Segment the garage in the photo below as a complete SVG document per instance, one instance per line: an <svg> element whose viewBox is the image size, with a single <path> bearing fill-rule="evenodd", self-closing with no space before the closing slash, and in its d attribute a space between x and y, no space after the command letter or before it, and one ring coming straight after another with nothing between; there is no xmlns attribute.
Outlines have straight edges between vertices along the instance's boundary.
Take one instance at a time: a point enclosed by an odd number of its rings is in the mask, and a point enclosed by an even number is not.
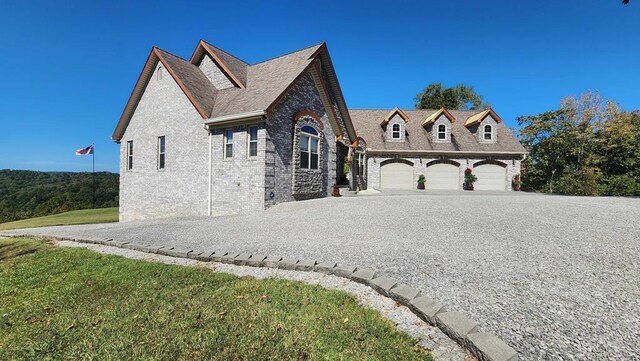
<svg viewBox="0 0 640 361"><path fill-rule="evenodd" d="M394 161L381 165L381 189L414 189L413 180L413 165L408 162L402 161Z"/></svg>
<svg viewBox="0 0 640 361"><path fill-rule="evenodd" d="M479 165L475 165L473 169L473 174L477 176L477 180L474 184L474 190L492 190L505 191L507 190L506 175L506 167L498 164L481 164Z"/></svg>
<svg viewBox="0 0 640 361"><path fill-rule="evenodd" d="M460 181L459 166L451 163L439 163L427 164L425 176L426 180L425 189L452 190L458 190L460 187Z"/></svg>

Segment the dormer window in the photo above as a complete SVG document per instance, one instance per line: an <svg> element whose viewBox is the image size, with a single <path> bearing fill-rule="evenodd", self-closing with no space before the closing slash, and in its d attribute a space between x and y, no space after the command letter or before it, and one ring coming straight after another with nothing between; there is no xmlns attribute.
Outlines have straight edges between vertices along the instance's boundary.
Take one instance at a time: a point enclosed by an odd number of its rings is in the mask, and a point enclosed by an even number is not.
<svg viewBox="0 0 640 361"><path fill-rule="evenodd" d="M392 129L392 138L395 139L400 139L401 137L400 128L401 130L400 124L393 124Z"/></svg>
<svg viewBox="0 0 640 361"><path fill-rule="evenodd" d="M490 125L485 125L483 129L484 130L483 134L484 140L485 140L489 141L493 139L493 127Z"/></svg>
<svg viewBox="0 0 640 361"><path fill-rule="evenodd" d="M437 138L440 140L446 140L446 125L442 124L440 124L439 126L438 124L437 134Z"/></svg>

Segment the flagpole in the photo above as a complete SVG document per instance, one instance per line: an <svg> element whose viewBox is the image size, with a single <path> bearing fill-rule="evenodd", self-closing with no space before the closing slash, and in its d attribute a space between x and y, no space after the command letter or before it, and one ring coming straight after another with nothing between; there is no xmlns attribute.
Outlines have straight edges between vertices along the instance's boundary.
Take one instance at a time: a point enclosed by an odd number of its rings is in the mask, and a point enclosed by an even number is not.
<svg viewBox="0 0 640 361"><path fill-rule="evenodd" d="M93 181L92 192L92 208L95 209L95 150L94 143L92 143L92 177Z"/></svg>

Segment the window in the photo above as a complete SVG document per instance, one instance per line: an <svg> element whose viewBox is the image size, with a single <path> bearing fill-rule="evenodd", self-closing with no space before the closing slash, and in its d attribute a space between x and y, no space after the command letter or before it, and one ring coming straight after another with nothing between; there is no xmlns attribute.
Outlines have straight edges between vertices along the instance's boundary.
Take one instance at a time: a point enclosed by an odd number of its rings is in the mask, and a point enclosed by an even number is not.
<svg viewBox="0 0 640 361"><path fill-rule="evenodd" d="M225 159L232 158L233 156L233 138L234 134L232 129L226 129L224 135L224 157Z"/></svg>
<svg viewBox="0 0 640 361"><path fill-rule="evenodd" d="M364 157L364 153L357 152L357 156L355 159L355 167L356 175L363 176L364 174L364 168L365 166L364 161L365 161Z"/></svg>
<svg viewBox="0 0 640 361"><path fill-rule="evenodd" d="M162 80L163 74L163 66L162 68L161 66L157 68L157 80Z"/></svg>
<svg viewBox="0 0 640 361"><path fill-rule="evenodd" d="M305 126L301 128L300 138L300 169L319 169L319 141L318 132L313 128L309 126Z"/></svg>
<svg viewBox="0 0 640 361"><path fill-rule="evenodd" d="M158 169L164 169L165 167L165 136L162 136L158 137L158 156L157 161L158 161L157 165Z"/></svg>
<svg viewBox="0 0 640 361"><path fill-rule="evenodd" d="M438 124L437 138L440 140L445 140L446 138L446 125L442 124L440 124L439 126Z"/></svg>
<svg viewBox="0 0 640 361"><path fill-rule="evenodd" d="M248 156L251 157L256 157L258 152L258 126L250 126L248 129Z"/></svg>
<svg viewBox="0 0 640 361"><path fill-rule="evenodd" d="M484 128L484 140L492 140L493 138L492 130L492 126L490 125L485 125Z"/></svg>
<svg viewBox="0 0 640 361"><path fill-rule="evenodd" d="M395 139L400 139L400 124L393 124L392 129L392 138Z"/></svg>
<svg viewBox="0 0 640 361"><path fill-rule="evenodd" d="M133 141L127 141L127 168L128 170L132 170L133 168Z"/></svg>

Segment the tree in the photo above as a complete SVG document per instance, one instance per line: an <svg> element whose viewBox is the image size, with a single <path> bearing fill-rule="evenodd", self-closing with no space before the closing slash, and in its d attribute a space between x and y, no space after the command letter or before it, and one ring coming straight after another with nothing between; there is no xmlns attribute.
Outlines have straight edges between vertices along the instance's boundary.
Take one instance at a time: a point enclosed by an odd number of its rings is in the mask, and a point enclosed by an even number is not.
<svg viewBox="0 0 640 361"><path fill-rule="evenodd" d="M568 97L562 100L560 109L533 116L522 116L518 118L520 140L530 151L529 157L523 165L523 189L528 190L577 195L640 195L640 112L623 112L612 100L605 100L596 92L587 92L578 97Z"/></svg>
<svg viewBox="0 0 640 361"><path fill-rule="evenodd" d="M490 105L483 102L482 96L476 94L472 87L461 84L451 88L446 88L440 83L431 83L422 92L418 93L414 99L416 109L438 109L443 108L455 110L489 109Z"/></svg>

